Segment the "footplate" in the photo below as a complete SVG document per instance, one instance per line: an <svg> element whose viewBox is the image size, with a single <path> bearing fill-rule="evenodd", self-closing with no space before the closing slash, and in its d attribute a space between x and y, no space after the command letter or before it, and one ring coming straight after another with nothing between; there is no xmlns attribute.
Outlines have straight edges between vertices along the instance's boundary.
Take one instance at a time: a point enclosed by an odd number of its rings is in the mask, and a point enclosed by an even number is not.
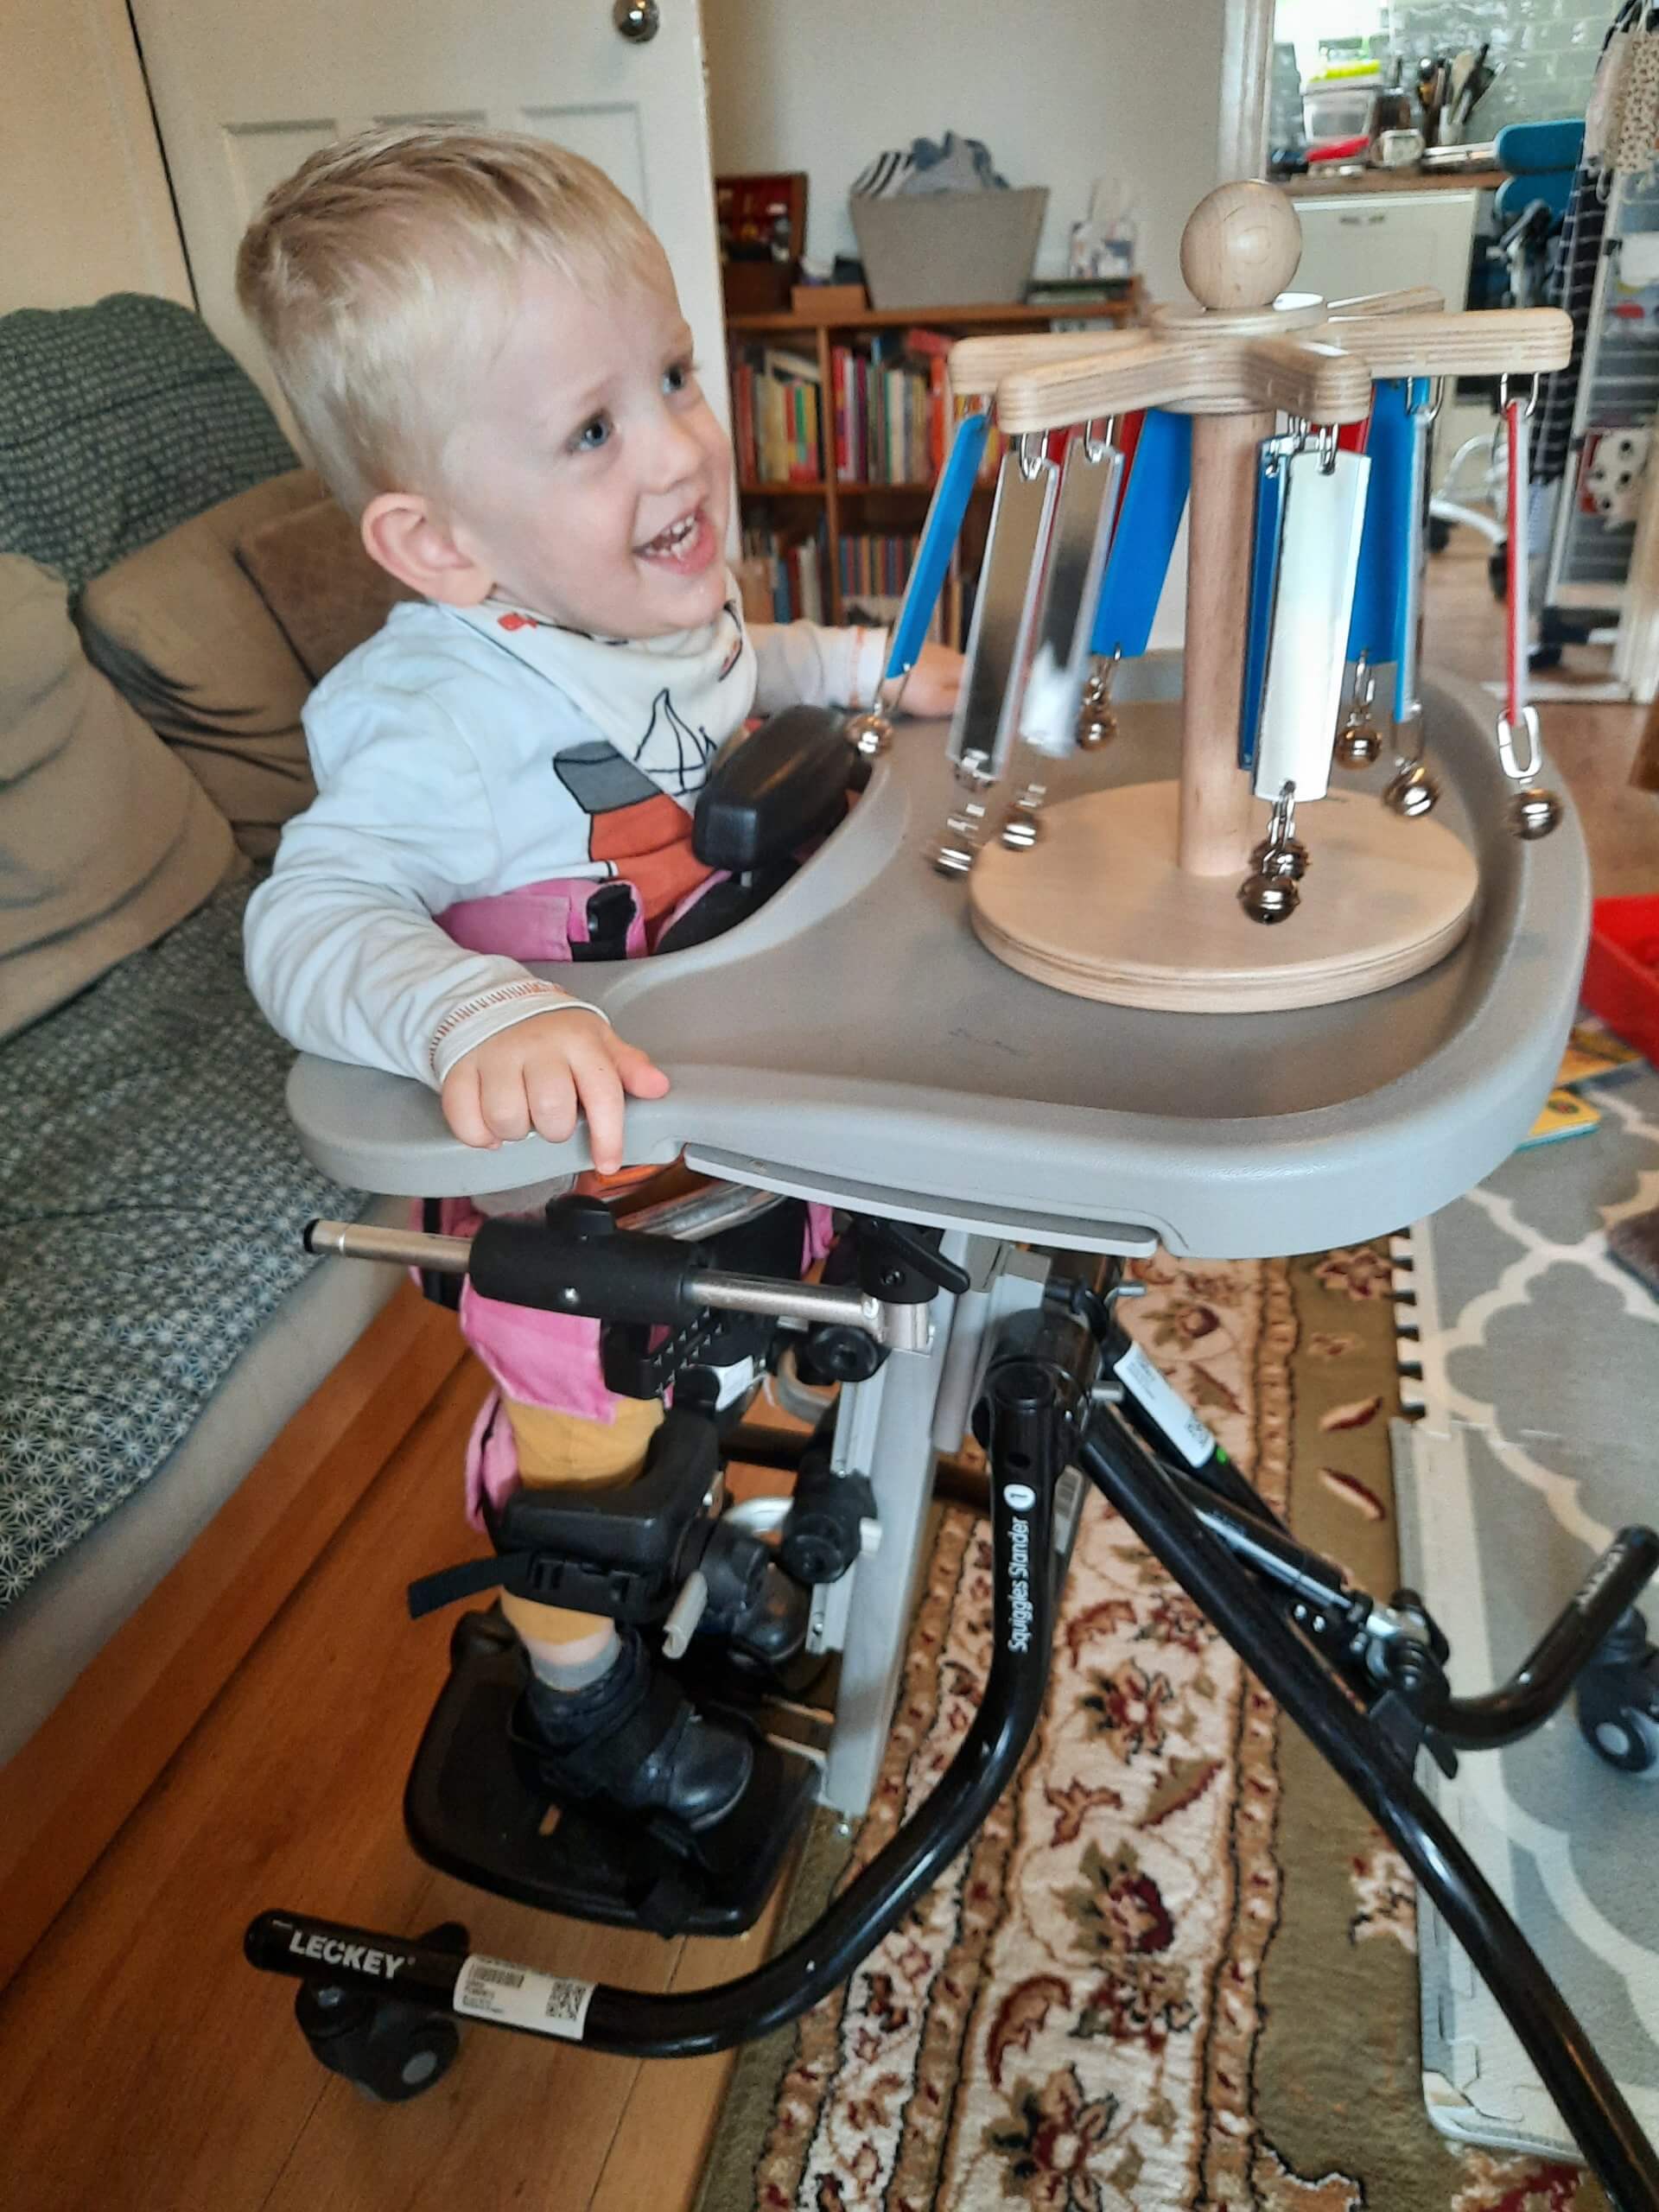
<svg viewBox="0 0 1659 2212"><path fill-rule="evenodd" d="M512 1722L526 1681L522 1646L497 1611L474 1611L459 1622L451 1642L452 1670L427 1726L404 1793L404 1821L412 1847L429 1863L478 1887L549 1911L619 1926L642 1926L664 1936L685 1934L740 1935L756 1921L817 1795L818 1772L812 1762L761 1738L741 1715L700 1702L700 1707L753 1737L755 1763L750 1783L734 1809L714 1827L695 1835L677 1822L636 1815L604 1818L580 1805L559 1806L524 1774L512 1744Z"/></svg>

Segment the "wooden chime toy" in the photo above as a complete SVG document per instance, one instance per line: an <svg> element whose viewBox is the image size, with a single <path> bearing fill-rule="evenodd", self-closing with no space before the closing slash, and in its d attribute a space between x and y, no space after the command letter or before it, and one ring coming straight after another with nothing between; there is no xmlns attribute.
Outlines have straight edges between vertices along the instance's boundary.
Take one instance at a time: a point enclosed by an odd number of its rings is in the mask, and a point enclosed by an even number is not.
<svg viewBox="0 0 1659 2212"><path fill-rule="evenodd" d="M934 855L943 871L965 875L974 929L1007 964L1068 992L1135 1007L1230 1013L1325 1003L1386 988L1434 964L1465 933L1477 888L1472 854L1433 813L1438 791L1426 757L1417 671L1427 433L1442 378L1497 374L1510 463L1509 678L1496 733L1517 836L1546 835L1560 803L1536 787L1536 719L1527 702L1525 399L1510 399L1508 383L1566 365L1572 327L1556 310L1448 313L1426 288L1335 304L1286 290L1301 252L1294 205L1275 187L1224 185L1197 208L1182 237L1181 269L1197 304L1154 309L1149 329L963 340L950 359L953 391L982 405L959 423L929 514L887 668L898 686L921 648L995 420L1006 435L950 749L963 792ZM1184 511L1188 514L1187 595L1178 774L1046 803L1042 760L1095 749L1114 734L1113 672L1145 652ZM1393 772L1381 799L1331 771L1369 767L1383 750L1372 701L1382 670L1392 670ZM993 835L992 797L1021 747L1036 758ZM880 715L861 718L858 741L880 747ZM1308 809L1324 801L1317 834L1305 845Z"/></svg>

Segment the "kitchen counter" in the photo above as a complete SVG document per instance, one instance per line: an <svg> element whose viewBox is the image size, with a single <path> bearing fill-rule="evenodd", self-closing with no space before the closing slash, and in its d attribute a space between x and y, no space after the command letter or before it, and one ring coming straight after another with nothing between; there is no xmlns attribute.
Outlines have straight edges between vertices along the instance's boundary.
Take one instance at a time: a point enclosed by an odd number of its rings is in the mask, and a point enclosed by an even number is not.
<svg viewBox="0 0 1659 2212"><path fill-rule="evenodd" d="M1491 166L1459 170L1389 169L1332 163L1325 174L1317 171L1278 181L1293 199L1325 198L1360 194L1495 190L1508 180L1509 172Z"/></svg>

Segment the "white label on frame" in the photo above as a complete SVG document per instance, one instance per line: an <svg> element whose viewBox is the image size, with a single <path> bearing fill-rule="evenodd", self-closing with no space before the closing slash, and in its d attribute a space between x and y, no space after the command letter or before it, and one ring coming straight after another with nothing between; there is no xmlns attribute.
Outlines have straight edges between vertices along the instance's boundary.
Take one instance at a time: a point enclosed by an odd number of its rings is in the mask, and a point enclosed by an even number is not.
<svg viewBox="0 0 1659 2212"><path fill-rule="evenodd" d="M1164 1377L1144 1351L1133 1344L1114 1368L1118 1378L1147 1413L1189 1465L1195 1469L1206 1464L1218 1449L1216 1439Z"/></svg>
<svg viewBox="0 0 1659 2212"><path fill-rule="evenodd" d="M459 2014L563 2039L582 2041L588 2006L596 1985L527 1969L505 1961L474 1955L467 1958L457 1981L453 2000L454 2009Z"/></svg>

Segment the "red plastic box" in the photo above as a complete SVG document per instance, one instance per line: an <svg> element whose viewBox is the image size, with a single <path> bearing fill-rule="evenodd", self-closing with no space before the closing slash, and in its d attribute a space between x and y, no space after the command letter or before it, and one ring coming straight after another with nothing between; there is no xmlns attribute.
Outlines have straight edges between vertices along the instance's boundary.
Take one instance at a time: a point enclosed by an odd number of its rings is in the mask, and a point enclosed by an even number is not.
<svg viewBox="0 0 1659 2212"><path fill-rule="evenodd" d="M1597 899L1593 904L1592 936L1583 983L1583 1001L1620 1037L1659 1065L1659 894Z"/></svg>

